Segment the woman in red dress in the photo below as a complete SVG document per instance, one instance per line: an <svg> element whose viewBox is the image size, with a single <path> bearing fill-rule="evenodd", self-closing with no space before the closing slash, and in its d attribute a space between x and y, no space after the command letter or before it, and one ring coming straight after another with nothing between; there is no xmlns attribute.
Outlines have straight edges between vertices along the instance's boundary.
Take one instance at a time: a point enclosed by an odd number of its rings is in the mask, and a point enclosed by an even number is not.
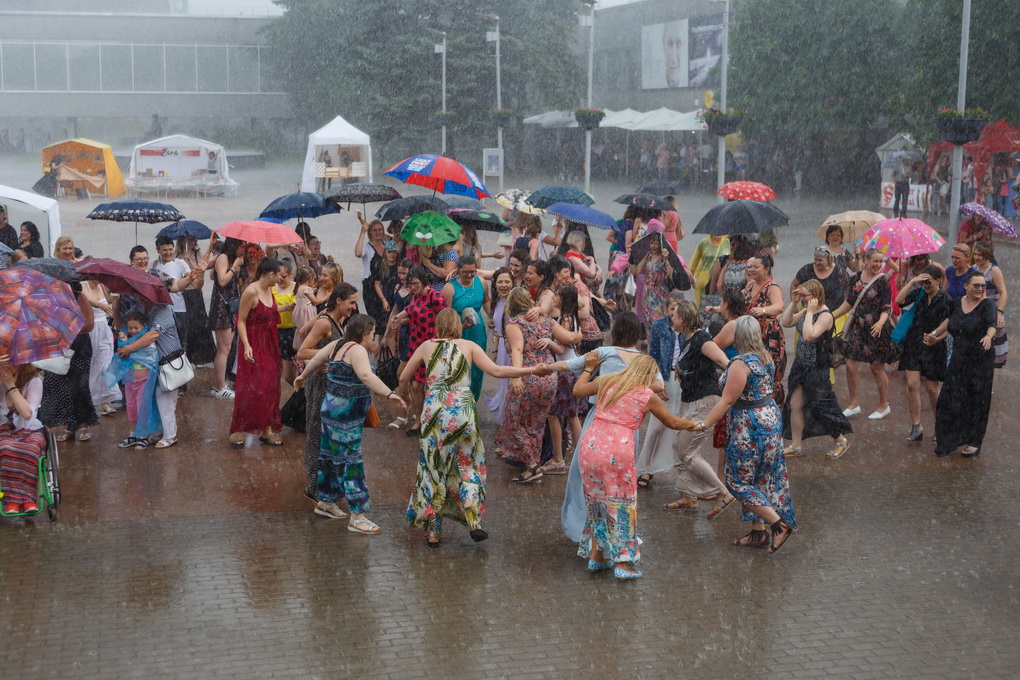
<svg viewBox="0 0 1020 680"><path fill-rule="evenodd" d="M260 442L274 446L281 446L280 383L281 358L277 329L280 319L272 289L283 276L284 270L281 261L269 257L259 264L254 280L241 295L237 326L239 352L243 351L243 359L238 361L234 405L229 441L231 445L241 447L245 442L244 432L260 432Z"/></svg>

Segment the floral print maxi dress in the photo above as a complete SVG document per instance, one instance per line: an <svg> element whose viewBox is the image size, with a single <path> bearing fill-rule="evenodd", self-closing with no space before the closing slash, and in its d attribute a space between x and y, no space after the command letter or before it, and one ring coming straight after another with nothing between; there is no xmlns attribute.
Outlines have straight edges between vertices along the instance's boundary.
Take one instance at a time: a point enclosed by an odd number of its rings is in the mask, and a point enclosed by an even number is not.
<svg viewBox="0 0 1020 680"><path fill-rule="evenodd" d="M412 493L406 513L409 525L440 533L443 515L449 513L453 519L473 530L479 528L484 513L486 473L483 443L479 433L475 400L470 389L470 364L454 340L440 340L426 363L428 370L425 399L421 417L420 452L415 489Z"/></svg>
<svg viewBox="0 0 1020 680"><path fill-rule="evenodd" d="M495 443L503 451L508 463L520 464L529 468L539 463L546 422L557 391L557 378L555 374L545 376L529 375L522 378L524 392L520 395L508 394L504 421L497 433ZM519 324L524 337L522 367L529 367L552 361L551 350L539 349L537 344L540 339L551 337L554 320L547 316L537 321L529 321L523 317L506 318L505 324Z"/></svg>
<svg viewBox="0 0 1020 680"><path fill-rule="evenodd" d="M760 326L764 345L772 358L774 368L773 375L773 397L777 405L782 408L785 402L785 396L782 381L785 374L787 361L785 345L785 336L778 317L768 316L756 318ZM755 307L765 308L771 304L768 293L771 286L777 286L774 281L770 280L764 283L755 293L753 283L749 282L744 292L747 310Z"/></svg>
<svg viewBox="0 0 1020 680"><path fill-rule="evenodd" d="M777 512L792 528L796 526L783 447L782 433L783 427L781 412L771 396L773 389L772 367L764 365L758 355L750 353L736 356L729 364L740 359L750 370L745 387L736 403L728 410L725 473L726 485L734 496L741 501L743 508L741 519L760 523L760 518L748 509L752 506L768 506ZM729 366L720 379L720 386L724 387L728 378Z"/></svg>
<svg viewBox="0 0 1020 680"><path fill-rule="evenodd" d="M639 300L637 313L644 324L649 328L654 321L665 316L667 296L671 288L671 283L664 257L654 259L650 257L647 262L643 276L643 294Z"/></svg>
<svg viewBox="0 0 1020 680"><path fill-rule="evenodd" d="M612 562L636 562L641 558L636 529L637 511L637 477L634 454L635 431L640 427L652 391L647 388L637 388L625 393L612 407L596 406L592 423L581 439L577 452L587 510L587 517L579 544L578 555L590 559L593 545L601 550L606 559ZM611 389L600 399L604 403L613 394Z"/></svg>

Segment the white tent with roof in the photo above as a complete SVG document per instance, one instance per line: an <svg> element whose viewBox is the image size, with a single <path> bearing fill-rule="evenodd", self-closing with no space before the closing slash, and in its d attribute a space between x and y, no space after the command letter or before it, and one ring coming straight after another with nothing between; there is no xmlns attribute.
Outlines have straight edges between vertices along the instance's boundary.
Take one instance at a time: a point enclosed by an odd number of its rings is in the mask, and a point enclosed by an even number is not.
<svg viewBox="0 0 1020 680"><path fill-rule="evenodd" d="M0 204L6 205L8 212L7 219L17 230L24 221L32 221L40 231L40 239L42 243L48 244L47 254L52 254L55 242L61 234L61 227L59 209L59 205L56 200L33 193L13 188L8 186L0 185Z"/></svg>
<svg viewBox="0 0 1020 680"><path fill-rule="evenodd" d="M229 179L229 167L224 147L213 142L179 134L175 134L146 142L135 146L130 161L128 178L164 176L176 181L183 181L190 177L211 175L225 180Z"/></svg>
<svg viewBox="0 0 1020 680"><path fill-rule="evenodd" d="M326 125L309 135L307 150L301 181L301 191L315 192L318 179L338 179L357 178L358 181L372 182L372 164L370 136L354 127L341 116L337 116ZM329 160L325 160L327 152Z"/></svg>

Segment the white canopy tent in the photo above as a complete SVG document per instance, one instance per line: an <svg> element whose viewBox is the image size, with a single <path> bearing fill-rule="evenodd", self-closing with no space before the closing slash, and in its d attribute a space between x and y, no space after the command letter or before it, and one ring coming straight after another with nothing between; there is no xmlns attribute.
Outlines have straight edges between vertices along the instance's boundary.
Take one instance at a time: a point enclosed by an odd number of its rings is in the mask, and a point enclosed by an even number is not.
<svg viewBox="0 0 1020 680"><path fill-rule="evenodd" d="M560 128L579 127L572 113L568 111L550 111L543 113L528 117L523 120L523 124L534 125L538 125L544 128Z"/></svg>
<svg viewBox="0 0 1020 680"><path fill-rule="evenodd" d="M622 127L625 125L632 124L644 117L644 113L628 108L623 110L610 113L607 112L606 117L600 122L600 127Z"/></svg>
<svg viewBox="0 0 1020 680"><path fill-rule="evenodd" d="M913 139L905 133L898 133L874 150L881 161L881 177L883 182L892 182L892 171L905 153L909 153L914 159L919 160L924 158L924 154L920 151L916 151Z"/></svg>
<svg viewBox="0 0 1020 680"><path fill-rule="evenodd" d="M184 135L172 135L136 145L132 153L129 169L128 178L163 176L170 177L176 180L183 180L198 174L209 175L229 179L229 168L224 148L220 145L212 142Z"/></svg>
<svg viewBox="0 0 1020 680"><path fill-rule="evenodd" d="M372 165L370 136L356 128L339 115L326 125L309 135L306 157L301 180L301 191L316 192L316 179L359 178L371 183L373 174ZM326 162L326 153L330 155Z"/></svg>
<svg viewBox="0 0 1020 680"><path fill-rule="evenodd" d="M8 211L8 222L18 230L22 222L31 221L36 225L40 232L41 242L48 244L47 255L52 255L56 239L61 235L61 227L59 211L59 206L56 200L0 184L0 203L6 204Z"/></svg>

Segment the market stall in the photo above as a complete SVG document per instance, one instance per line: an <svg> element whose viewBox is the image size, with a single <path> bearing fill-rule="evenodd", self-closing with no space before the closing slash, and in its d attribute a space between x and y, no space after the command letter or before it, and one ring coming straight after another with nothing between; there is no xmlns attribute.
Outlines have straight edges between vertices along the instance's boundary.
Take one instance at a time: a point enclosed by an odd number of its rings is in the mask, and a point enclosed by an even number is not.
<svg viewBox="0 0 1020 680"><path fill-rule="evenodd" d="M372 166L370 136L356 128L339 115L325 126L309 135L306 157L302 175L301 191L323 193L332 187L334 180L338 183L372 182Z"/></svg>
<svg viewBox="0 0 1020 680"><path fill-rule="evenodd" d="M112 146L84 138L78 138L60 142L43 148L41 153L44 172L56 172L56 186L64 193L75 193L79 195L104 195L115 198L125 193L124 180L121 172L114 159Z"/></svg>
<svg viewBox="0 0 1020 680"><path fill-rule="evenodd" d="M222 195L236 191L237 184L229 176L229 166L225 149L216 143L184 135L172 135L144 143L135 147L132 153L126 185L136 193L151 193L167 195L172 191L201 195Z"/></svg>

